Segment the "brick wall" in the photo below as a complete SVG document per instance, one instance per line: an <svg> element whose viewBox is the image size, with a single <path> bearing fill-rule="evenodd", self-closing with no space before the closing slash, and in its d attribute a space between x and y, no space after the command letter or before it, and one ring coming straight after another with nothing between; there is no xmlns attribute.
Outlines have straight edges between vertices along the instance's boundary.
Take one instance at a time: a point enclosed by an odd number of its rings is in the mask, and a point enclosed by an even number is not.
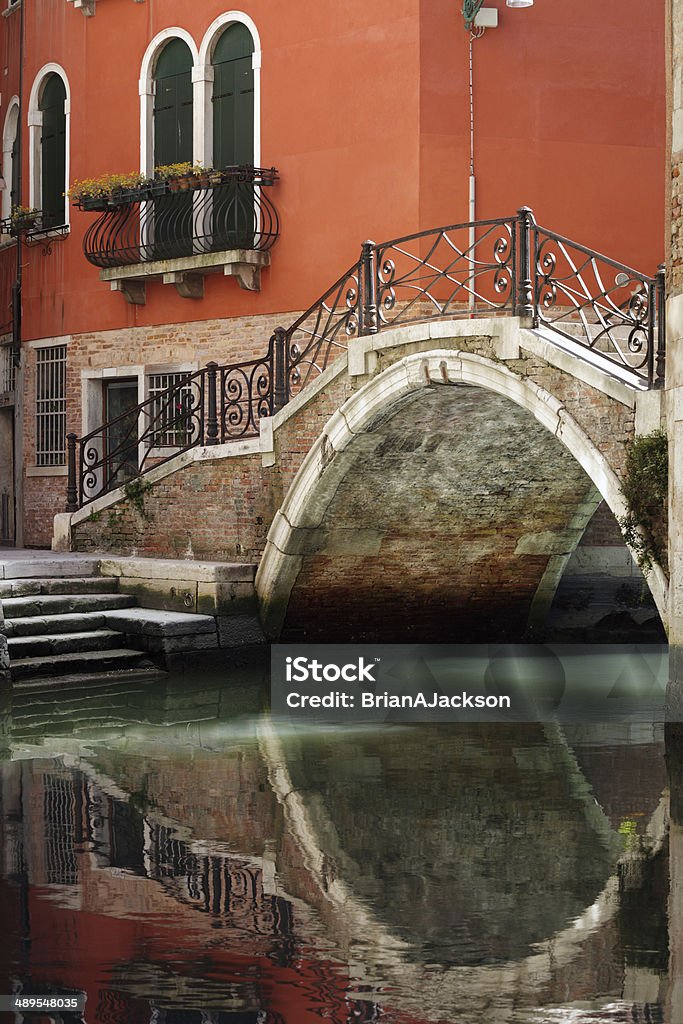
<svg viewBox="0 0 683 1024"><path fill-rule="evenodd" d="M55 339L50 343L67 345L67 432L82 433L82 371L98 371L142 365L146 367L195 364L201 367L213 359L221 364L247 360L266 352L273 329L281 323L288 325L296 314L284 314L205 321L102 332L95 332ZM24 534L26 546L50 547L54 514L64 510L67 478L61 474L45 477L24 476L25 499ZM24 353L25 468L35 467L36 431L36 347L25 346Z"/></svg>

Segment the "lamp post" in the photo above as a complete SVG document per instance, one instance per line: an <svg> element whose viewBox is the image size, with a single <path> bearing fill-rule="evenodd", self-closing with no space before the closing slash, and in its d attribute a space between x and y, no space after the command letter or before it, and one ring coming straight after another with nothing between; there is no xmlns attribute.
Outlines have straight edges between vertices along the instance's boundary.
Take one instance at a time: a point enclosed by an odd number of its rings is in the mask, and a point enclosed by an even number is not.
<svg viewBox="0 0 683 1024"><path fill-rule="evenodd" d="M476 242L474 222L476 218L475 134L474 105L473 40L481 36L487 27L496 27L498 23L498 12L496 8L483 8L485 0L463 0L462 12L465 28L469 34L469 132L470 140L468 217L470 224L468 244L470 253L474 253ZM513 8L533 7L534 0L506 0L506 6ZM474 299L472 294L469 302L473 306Z"/></svg>

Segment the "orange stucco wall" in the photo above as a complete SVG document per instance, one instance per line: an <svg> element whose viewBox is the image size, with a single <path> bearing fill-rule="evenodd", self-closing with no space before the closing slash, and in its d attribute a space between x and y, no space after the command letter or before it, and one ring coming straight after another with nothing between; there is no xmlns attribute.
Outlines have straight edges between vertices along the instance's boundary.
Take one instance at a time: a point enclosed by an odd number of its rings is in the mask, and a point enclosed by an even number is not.
<svg viewBox="0 0 683 1024"><path fill-rule="evenodd" d="M360 241L370 236L376 240L467 218L469 159L468 41L456 0L350 0L346 3L283 4L274 0L244 0L242 9L256 22L262 40L262 164L278 166L282 180L271 193L282 218L282 232L258 294L246 293L218 275L207 278L205 299L189 302L158 282L149 286L146 306L132 307L105 285L81 253L82 234L95 215L71 210L72 234L46 254L39 246L25 252L23 333L25 340L91 331L303 309L356 258ZM527 10L509 10L501 0L489 0L499 8L500 25L474 42L474 103L478 217L505 216L524 203L534 206L540 222L650 273L663 256L664 136L664 4L629 0L541 0ZM174 25L186 29L199 45L208 25L227 8L220 0L191 4L177 0L98 0L95 17L86 18L66 0L26 0L25 121L31 84L40 68L52 60L66 69L71 89L71 179L139 169L139 75L144 51L157 32ZM0 22L5 69L0 119L18 85L18 9ZM24 129L23 202L28 205L28 130Z"/></svg>

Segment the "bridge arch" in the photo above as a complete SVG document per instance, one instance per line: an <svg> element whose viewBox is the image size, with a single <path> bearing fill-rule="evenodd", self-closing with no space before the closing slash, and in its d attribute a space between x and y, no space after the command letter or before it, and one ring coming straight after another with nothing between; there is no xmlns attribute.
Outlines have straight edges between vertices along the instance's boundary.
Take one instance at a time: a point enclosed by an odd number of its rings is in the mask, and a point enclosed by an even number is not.
<svg viewBox="0 0 683 1024"><path fill-rule="evenodd" d="M406 355L380 372L350 396L330 418L306 455L270 528L256 581L264 627L270 637L280 636L290 600L306 556L321 543L320 534L333 501L351 466L350 452L384 418L390 417L401 407L439 388L471 386L508 400L528 412L564 446L592 482L598 495L592 507L602 498L616 517L627 512L617 475L606 456L560 400L528 376L523 376L501 361L468 351L436 347ZM666 577L657 566L647 579L661 618L665 621L666 599Z"/></svg>

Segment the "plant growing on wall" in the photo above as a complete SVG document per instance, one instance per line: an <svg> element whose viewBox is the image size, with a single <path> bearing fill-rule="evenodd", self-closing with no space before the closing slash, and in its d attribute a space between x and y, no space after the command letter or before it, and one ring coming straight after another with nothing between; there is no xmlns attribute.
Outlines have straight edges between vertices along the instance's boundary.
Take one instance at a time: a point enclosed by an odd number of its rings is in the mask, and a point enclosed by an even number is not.
<svg viewBox="0 0 683 1024"><path fill-rule="evenodd" d="M151 521L152 517L145 506L145 495L153 488L150 483L139 478L137 478L124 485L124 493L140 517L146 522Z"/></svg>
<svg viewBox="0 0 683 1024"><path fill-rule="evenodd" d="M629 445L621 490L628 505L628 513L618 519L624 538L636 555L638 564L644 573L648 573L656 562L667 571L668 519L667 511L668 489L668 443L666 433L660 429L646 435L640 435Z"/></svg>

